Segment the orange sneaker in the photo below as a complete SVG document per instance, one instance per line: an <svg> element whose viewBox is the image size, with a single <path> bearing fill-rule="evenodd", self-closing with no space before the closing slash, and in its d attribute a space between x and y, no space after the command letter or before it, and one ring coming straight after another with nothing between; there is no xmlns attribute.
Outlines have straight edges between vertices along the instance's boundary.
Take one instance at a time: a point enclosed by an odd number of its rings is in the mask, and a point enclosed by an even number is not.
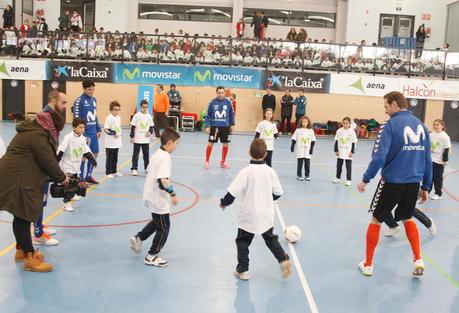
<svg viewBox="0 0 459 313"><path fill-rule="evenodd" d="M34 244L52 246L52 245L56 245L60 242L58 240L53 238L45 233L43 233L42 236L38 237L33 236L33 242Z"/></svg>
<svg viewBox="0 0 459 313"><path fill-rule="evenodd" d="M24 271L43 272L49 272L53 270L53 265L48 263L44 263L38 256L36 251L33 253L27 253L25 254L24 263Z"/></svg>

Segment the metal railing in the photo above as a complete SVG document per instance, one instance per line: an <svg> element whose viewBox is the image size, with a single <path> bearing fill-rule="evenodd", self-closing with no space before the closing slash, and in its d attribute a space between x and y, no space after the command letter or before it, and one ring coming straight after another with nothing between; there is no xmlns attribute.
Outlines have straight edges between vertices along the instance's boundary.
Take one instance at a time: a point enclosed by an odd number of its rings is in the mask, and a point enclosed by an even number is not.
<svg viewBox="0 0 459 313"><path fill-rule="evenodd" d="M426 76L440 78L459 78L459 53L436 50L422 50L388 47L366 46L311 42L298 42L268 39L263 41L217 36L208 37L190 36L152 35L140 33L67 33L53 32L39 33L32 37L19 31L3 31L3 38L0 54L20 58L33 57L37 58L114 61L122 62L131 61L156 63L197 64L291 69L304 71L309 70L339 72L351 72L373 74L388 74L408 76Z"/></svg>

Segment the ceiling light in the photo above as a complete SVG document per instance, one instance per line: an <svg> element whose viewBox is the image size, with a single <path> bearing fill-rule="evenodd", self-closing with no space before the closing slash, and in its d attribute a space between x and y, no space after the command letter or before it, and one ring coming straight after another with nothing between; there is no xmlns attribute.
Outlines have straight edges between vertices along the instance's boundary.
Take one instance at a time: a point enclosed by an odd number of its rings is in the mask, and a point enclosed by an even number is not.
<svg viewBox="0 0 459 313"><path fill-rule="evenodd" d="M308 19L312 19L323 20L328 21L334 23L335 21L336 20L327 17L321 16L308 16Z"/></svg>
<svg viewBox="0 0 459 313"><path fill-rule="evenodd" d="M140 16L150 15L152 14L163 15L172 16L174 15L167 12L155 11L148 11L150 12L146 12L140 13Z"/></svg>

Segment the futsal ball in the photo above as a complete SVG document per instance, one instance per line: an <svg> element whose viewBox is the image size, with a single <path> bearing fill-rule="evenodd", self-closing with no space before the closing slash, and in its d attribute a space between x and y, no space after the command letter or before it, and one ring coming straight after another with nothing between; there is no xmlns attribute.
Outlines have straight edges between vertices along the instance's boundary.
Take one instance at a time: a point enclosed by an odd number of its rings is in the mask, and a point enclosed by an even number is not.
<svg viewBox="0 0 459 313"><path fill-rule="evenodd" d="M298 226L294 225L289 225L291 226L286 226L284 233L285 238L288 242L293 243L297 241L301 236L301 230Z"/></svg>

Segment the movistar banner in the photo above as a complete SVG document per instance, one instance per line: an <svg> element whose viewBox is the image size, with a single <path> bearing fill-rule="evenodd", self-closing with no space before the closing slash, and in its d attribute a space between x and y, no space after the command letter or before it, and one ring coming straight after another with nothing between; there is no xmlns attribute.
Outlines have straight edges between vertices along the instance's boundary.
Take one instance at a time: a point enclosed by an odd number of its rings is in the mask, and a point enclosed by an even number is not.
<svg viewBox="0 0 459 313"><path fill-rule="evenodd" d="M212 67L196 66L175 66L148 64L116 64L115 68L115 83L149 84L162 84L166 85L174 83L178 85L195 86L217 86L222 85L226 87L260 89L262 85L262 80L263 76L261 70L257 70L238 68Z"/></svg>
<svg viewBox="0 0 459 313"><path fill-rule="evenodd" d="M144 86L140 85L142 86L138 86L138 92L137 107L137 111L140 111L140 102L143 100L147 100L149 105L148 113L152 114L153 103L154 99L154 90L153 86Z"/></svg>

